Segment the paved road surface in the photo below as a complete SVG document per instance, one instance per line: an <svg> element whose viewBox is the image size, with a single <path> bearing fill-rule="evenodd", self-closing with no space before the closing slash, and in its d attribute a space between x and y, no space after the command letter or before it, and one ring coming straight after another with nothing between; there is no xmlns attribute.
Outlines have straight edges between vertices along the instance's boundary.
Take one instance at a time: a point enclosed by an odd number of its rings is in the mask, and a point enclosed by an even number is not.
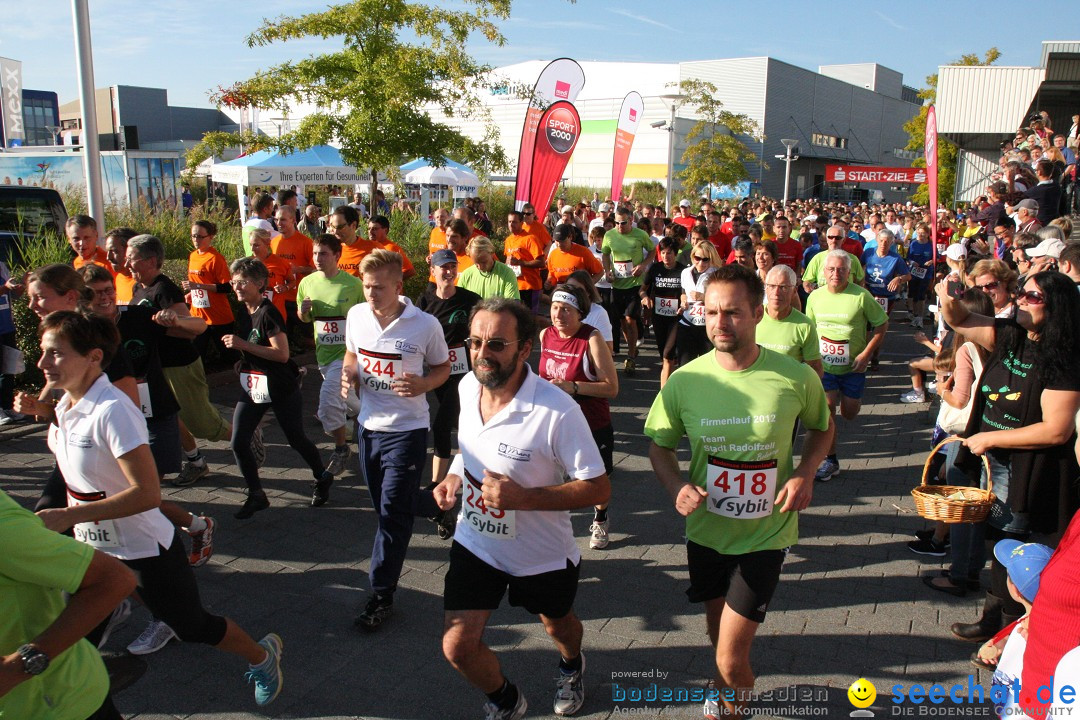
<svg viewBox="0 0 1080 720"><path fill-rule="evenodd" d="M375 634L360 634L351 619L367 599L367 571L375 518L354 457L324 508L309 508L309 475L273 424L266 431L268 455L262 478L274 505L248 522L231 517L242 501L242 482L224 442L209 447L212 476L187 489L165 488L167 497L219 520L214 559L197 572L206 606L234 619L257 637L272 630L284 637L284 691L264 713L255 706L238 659L197 646L174 643L141 663L122 657L124 647L141 631L148 616L142 608L108 643L123 688L115 698L125 717L152 720L163 718L480 718L483 697L455 673L441 656L442 588L448 548L428 521L418 521L391 621ZM802 514L801 542L790 554L766 623L762 627L752 653L759 691L799 686L819 701L807 704L844 718L852 709L845 692L854 679L865 676L878 687L878 716L888 715L887 695L892 684L968 682L970 645L953 640L947 629L951 622L975 618L980 596L957 600L928 590L919 580L919 572L940 566L911 554L904 545L924 523L914 514L909 494L927 452L935 406L898 404L897 396L909 388L905 359L920 354L909 325L894 321L888 336L881 371L870 378L862 416L854 427L841 421L841 476L817 487L811 508ZM636 378L624 379L613 411L617 448L611 515L613 543L605 552L588 550L589 512L575 513L574 526L585 558L576 608L585 625L587 702L577 717L618 718L624 708L648 706L648 716L700 718L701 704L613 702L613 690L658 685L699 687L713 672L700 606L689 605L681 521L650 471L642 429L647 409L658 388L658 362L650 342ZM557 656L541 625L521 610L504 607L495 614L485 639L498 653L505 672L526 694L532 717L550 717ZM0 486L30 505L52 465L41 428L0 429ZM305 386L308 434L329 450L314 418L318 376L315 370ZM212 398L231 413L233 385L216 387Z"/></svg>

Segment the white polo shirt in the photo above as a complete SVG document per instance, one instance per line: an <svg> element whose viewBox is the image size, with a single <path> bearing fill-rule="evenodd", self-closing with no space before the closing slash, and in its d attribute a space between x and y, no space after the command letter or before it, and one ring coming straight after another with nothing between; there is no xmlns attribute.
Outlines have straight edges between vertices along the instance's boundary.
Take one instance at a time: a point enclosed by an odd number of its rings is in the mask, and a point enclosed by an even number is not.
<svg viewBox="0 0 1080 720"><path fill-rule="evenodd" d="M485 508L479 490L467 476L482 484L484 469L506 475L525 488L561 485L566 476L576 480L594 479L605 473L604 464L579 406L568 394L536 375L527 365L528 375L512 401L485 424L482 420L479 406L481 386L472 371L459 382L460 411L458 437L461 454L455 456L449 472L463 478L461 507L454 539L475 555L493 567L518 577L565 569L568 560L577 565L580 558L568 511L502 511Z"/></svg>
<svg viewBox="0 0 1080 720"><path fill-rule="evenodd" d="M420 376L424 375L424 366L437 366L449 361L449 353L442 329L436 318L419 310L405 297L398 297L405 306L401 314L384 329L376 319L369 303L365 302L350 308L346 320L346 348L356 354L361 404L359 423L367 430L390 432L403 432L429 428L429 411L425 393L411 398L398 396L391 386L391 381L405 373Z"/></svg>
<svg viewBox="0 0 1080 720"><path fill-rule="evenodd" d="M148 445L148 430L142 413L125 394L114 387L103 372L80 401L72 405L70 395L64 394L56 408L57 423L49 427L48 442L66 482L69 507L111 497L131 487L116 458L120 457L142 445ZM128 517L77 524L74 528L75 538L117 558L129 560L158 556L160 545L169 548L175 531L171 523L156 508Z"/></svg>

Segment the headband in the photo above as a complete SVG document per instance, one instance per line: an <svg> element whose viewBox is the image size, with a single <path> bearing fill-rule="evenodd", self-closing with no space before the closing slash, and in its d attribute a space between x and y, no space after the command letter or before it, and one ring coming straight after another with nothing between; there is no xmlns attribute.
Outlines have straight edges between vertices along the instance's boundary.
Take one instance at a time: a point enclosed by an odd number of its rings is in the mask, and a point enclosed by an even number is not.
<svg viewBox="0 0 1080 720"><path fill-rule="evenodd" d="M577 299L573 294L565 291L556 291L551 298L551 302L553 303L557 302L569 305L581 312L581 308Z"/></svg>

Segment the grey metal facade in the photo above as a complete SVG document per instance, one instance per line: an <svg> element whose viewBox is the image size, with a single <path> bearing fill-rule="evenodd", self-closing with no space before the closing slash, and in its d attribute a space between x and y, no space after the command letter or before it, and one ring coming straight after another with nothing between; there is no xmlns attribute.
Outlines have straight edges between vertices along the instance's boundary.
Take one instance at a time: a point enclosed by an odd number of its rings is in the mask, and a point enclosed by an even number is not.
<svg viewBox="0 0 1080 720"><path fill-rule="evenodd" d="M901 159L896 152L905 148L908 138L902 126L919 112L920 105L905 99L900 73L878 66L871 66L876 82L885 85L886 92L879 92L771 58L763 57L681 64L681 76L708 80L717 86L726 109L746 114L758 121L764 133L764 143L752 138L741 138L759 155L759 162L749 165L748 170L753 180L761 183L762 193L775 197L783 196L784 161L774 157L786 153L781 140L787 138L798 139L799 160L792 163L789 197L821 196L825 164L842 164L910 166L911 157ZM899 191L883 185L868 188L882 191L887 200L902 200L916 188ZM843 138L847 147L829 147L813 143L815 134Z"/></svg>

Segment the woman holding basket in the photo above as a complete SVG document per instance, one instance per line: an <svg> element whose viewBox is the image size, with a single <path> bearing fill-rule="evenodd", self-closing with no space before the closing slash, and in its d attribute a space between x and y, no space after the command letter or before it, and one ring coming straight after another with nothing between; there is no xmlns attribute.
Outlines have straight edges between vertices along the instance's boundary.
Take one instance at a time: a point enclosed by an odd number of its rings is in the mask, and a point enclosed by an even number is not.
<svg viewBox="0 0 1080 720"><path fill-rule="evenodd" d="M957 465L973 475L983 467L972 455L984 455L989 459L995 502L985 523L976 528L974 542L1012 538L1026 542L1031 533L1054 535L1063 530L1078 504L1074 480L1079 469L1072 451L1077 410L1080 405L1080 296L1069 277L1055 271L1038 273L1026 279L1018 295L1015 315L1011 318L994 318L972 313L950 295L944 282L935 287L943 318L964 338L989 352L976 392ZM978 622L953 624L951 630L958 638L982 642L1001 629L1003 617L1019 617L1024 610L1008 595L1005 568L994 559L991 568L991 587Z"/></svg>

